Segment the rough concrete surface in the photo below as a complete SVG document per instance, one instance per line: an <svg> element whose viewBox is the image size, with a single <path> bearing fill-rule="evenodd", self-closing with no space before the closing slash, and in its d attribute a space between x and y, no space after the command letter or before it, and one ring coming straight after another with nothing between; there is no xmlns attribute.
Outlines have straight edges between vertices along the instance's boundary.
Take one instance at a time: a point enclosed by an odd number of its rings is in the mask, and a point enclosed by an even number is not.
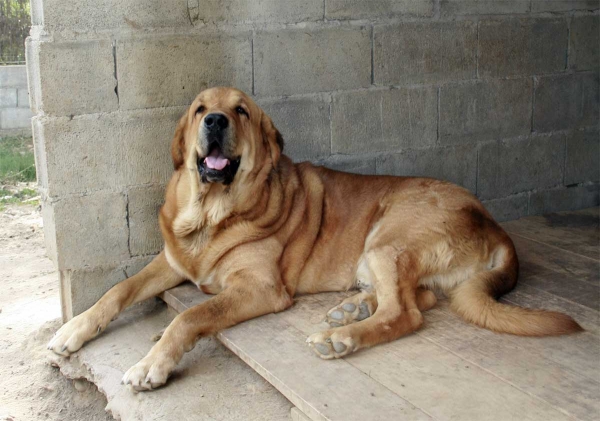
<svg viewBox="0 0 600 421"><path fill-rule="evenodd" d="M477 68L477 23L469 21L457 22L430 22L424 23L416 22L379 26L375 26L373 51L374 73L374 80L377 85L387 85L403 83L424 83L437 81L460 80L472 79L476 76Z"/></svg>
<svg viewBox="0 0 600 421"><path fill-rule="evenodd" d="M152 299L135 307L109 326L105 333L69 359L56 356L46 349L45 345L60 325L60 311L58 276L43 247L42 222L39 210L31 206L10 206L0 214L0 283L3 289L0 302L0 420L21 421L55 420L68 421L107 421L113 418L103 410L110 399L106 410L123 420L288 420L291 404L264 380L214 339L202 339L194 350L186 355L166 388L147 394L135 394L120 384L120 378L127 369L145 355L152 345L151 338L167 325L171 318L164 305ZM83 378L94 380L101 389L101 393ZM59 365L70 381L50 364Z"/></svg>

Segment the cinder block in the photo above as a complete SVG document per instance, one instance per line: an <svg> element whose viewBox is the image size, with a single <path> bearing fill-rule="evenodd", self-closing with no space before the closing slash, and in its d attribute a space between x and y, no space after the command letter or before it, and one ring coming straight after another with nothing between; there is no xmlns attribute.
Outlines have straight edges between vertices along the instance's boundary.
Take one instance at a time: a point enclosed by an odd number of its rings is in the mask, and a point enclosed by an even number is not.
<svg viewBox="0 0 600 421"><path fill-rule="evenodd" d="M0 109L0 128L5 129L31 128L31 117L33 116L32 112L28 109L24 108L8 108L4 109Z"/></svg>
<svg viewBox="0 0 600 421"><path fill-rule="evenodd" d="M408 15L421 16L431 16L433 13L433 0L377 0L373 1L357 0L325 0L325 17L328 19L348 19L385 18Z"/></svg>
<svg viewBox="0 0 600 421"><path fill-rule="evenodd" d="M330 105L328 100L321 98L287 98L274 100L264 100L258 102L261 107L271 118L283 137L285 142L284 153L297 162L304 160L312 160L331 155L329 109Z"/></svg>
<svg viewBox="0 0 600 421"><path fill-rule="evenodd" d="M475 193L476 187L477 159L477 150L469 145L443 148L434 148L423 150L409 150L377 158L377 174L404 176L415 176L430 177L455 183Z"/></svg>
<svg viewBox="0 0 600 421"><path fill-rule="evenodd" d="M259 96L274 96L368 87L371 82L371 48L370 31L364 27L336 27L316 30L292 29L258 32L254 39L254 66L255 94Z"/></svg>
<svg viewBox="0 0 600 421"><path fill-rule="evenodd" d="M600 182L600 140L598 131L592 132L575 132L567 137L565 179L565 184L568 185L587 182Z"/></svg>
<svg viewBox="0 0 600 421"><path fill-rule="evenodd" d="M344 172L369 175L376 174L376 161L375 157L352 156L342 155L335 156L332 156L323 161L319 161L316 165L324 166L331 169Z"/></svg>
<svg viewBox="0 0 600 421"><path fill-rule="evenodd" d="M156 256L154 255L144 256L134 257L124 264L124 269L127 277L133 276L139 272L151 262Z"/></svg>
<svg viewBox="0 0 600 421"><path fill-rule="evenodd" d="M27 78L26 67L23 65L15 65L13 66L0 66L0 88L11 87L27 87Z"/></svg>
<svg viewBox="0 0 600 421"><path fill-rule="evenodd" d="M145 184L165 185L173 171L170 149L170 145L178 118L184 113L183 106L164 109L80 116L73 119L63 118L44 118L39 120L40 129L36 133L36 144L44 141L44 149L35 152L44 153L43 158L46 164L48 194L53 197L61 197L68 194L82 194L104 189L122 191L124 187Z"/></svg>
<svg viewBox="0 0 600 421"><path fill-rule="evenodd" d="M600 205L599 187L598 183L593 185L577 186L533 193L530 194L529 215L540 215L554 212L576 210Z"/></svg>
<svg viewBox="0 0 600 421"><path fill-rule="evenodd" d="M531 12L559 12L577 10L596 10L600 8L599 0L532 0L531 5Z"/></svg>
<svg viewBox="0 0 600 421"><path fill-rule="evenodd" d="M534 131L543 132L596 125L598 124L599 104L599 83L598 74L585 73L581 74L564 75L543 77L538 80L535 91L535 104L533 124Z"/></svg>
<svg viewBox="0 0 600 421"><path fill-rule="evenodd" d="M41 103L35 105L48 115L75 115L111 111L118 109L118 100L115 91L116 83L111 42L107 40L95 40L93 41L61 42L44 42L39 44L39 69L41 89Z"/></svg>
<svg viewBox="0 0 600 421"><path fill-rule="evenodd" d="M268 22L281 23L292 23L308 21L314 21L323 19L323 0L266 0L258 1L236 0L188 0L190 16L193 22L199 21L203 23L226 22L236 23L241 22L249 22L264 23Z"/></svg>
<svg viewBox="0 0 600 421"><path fill-rule="evenodd" d="M528 215L528 205L529 199L528 194L517 195L504 198L485 201L482 202L485 207L492 215L497 222L503 222L518 219Z"/></svg>
<svg viewBox="0 0 600 421"><path fill-rule="evenodd" d="M374 33L373 58L374 66L374 80L376 84L385 85L471 79L476 77L477 65L476 61L477 47L477 23L470 21L453 21L451 22L404 22L399 24L375 26Z"/></svg>
<svg viewBox="0 0 600 421"><path fill-rule="evenodd" d="M504 14L528 13L530 10L530 0L441 0L440 5L440 11L443 16L464 15Z"/></svg>
<svg viewBox="0 0 600 421"><path fill-rule="evenodd" d="M525 140L505 140L482 145L479 154L477 193L481 200L499 198L534 189L543 189L552 187L562 184L564 171L565 136L561 135L535 136Z"/></svg>
<svg viewBox="0 0 600 421"><path fill-rule="evenodd" d="M480 23L479 34L479 68L480 76L489 77L541 74L562 71L566 68L566 63L568 40L568 29L566 19L505 19L501 20L485 20Z"/></svg>
<svg viewBox="0 0 600 421"><path fill-rule="evenodd" d="M158 220L158 215L161 207L164 201L165 190L164 186L145 186L131 188L128 192L129 247L132 256L149 255L153 255L159 253L163 247L163 241L160 230Z"/></svg>
<svg viewBox="0 0 600 421"><path fill-rule="evenodd" d="M43 19L44 29L51 32L66 31L82 32L86 33L97 30L118 28L140 30L144 28L173 27L178 28L192 26L188 14L188 2L180 0L146 0L142 1L130 0L85 0L81 1L43 0ZM34 23L41 24L40 9L34 5L41 2L36 0L32 6Z"/></svg>
<svg viewBox="0 0 600 421"><path fill-rule="evenodd" d="M17 88L0 88L0 108L12 108L17 107Z"/></svg>
<svg viewBox="0 0 600 421"><path fill-rule="evenodd" d="M55 233L56 243L57 266L59 270L81 269L85 267L103 266L126 260L130 257L128 249L128 231L126 216L126 199L124 194L105 192L97 192L92 195L79 197L70 197L46 204L47 211L53 212L53 218L44 221L45 229L48 224L55 224L50 229Z"/></svg>
<svg viewBox="0 0 600 421"><path fill-rule="evenodd" d="M123 40L117 41L116 51L117 59L117 72L119 83L119 96L121 109L147 108L180 105L189 105L200 92L209 87L223 85L236 87L248 93L252 91L252 58L251 33L245 32L237 35L199 34L192 36L165 36Z"/></svg>
<svg viewBox="0 0 600 421"><path fill-rule="evenodd" d="M597 69L600 65L600 16L574 17L571 22L570 39L569 64L570 68L576 70L592 70Z"/></svg>
<svg viewBox="0 0 600 421"><path fill-rule="evenodd" d="M18 101L18 107L21 108L30 108L29 95L29 93L27 87L22 88L18 89L17 93Z"/></svg>
<svg viewBox="0 0 600 421"><path fill-rule="evenodd" d="M60 275L63 312L63 319L66 321L83 312L93 305L112 287L126 278L125 272L122 266L117 264L104 267L99 267L74 270L64 270L60 271Z"/></svg>
<svg viewBox="0 0 600 421"><path fill-rule="evenodd" d="M375 90L348 92L334 94L332 106L332 153L346 154L369 153L383 151L396 151L402 148L421 148L434 145L437 138L437 88L408 88L388 90Z"/></svg>
<svg viewBox="0 0 600 421"><path fill-rule="evenodd" d="M482 140L522 135L530 133L531 127L532 97L533 84L531 79L491 80L475 83L442 86L440 90L440 125L439 129L440 143L445 144L468 142L476 142Z"/></svg>

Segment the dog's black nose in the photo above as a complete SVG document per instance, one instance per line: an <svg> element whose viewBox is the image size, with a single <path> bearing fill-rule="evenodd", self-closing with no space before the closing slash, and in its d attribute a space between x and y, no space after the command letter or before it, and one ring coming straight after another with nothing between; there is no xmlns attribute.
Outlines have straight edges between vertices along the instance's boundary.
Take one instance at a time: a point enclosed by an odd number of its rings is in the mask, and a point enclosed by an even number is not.
<svg viewBox="0 0 600 421"><path fill-rule="evenodd" d="M213 113L206 116L204 120L204 126L211 131L215 131L222 130L228 127L228 119L224 114Z"/></svg>

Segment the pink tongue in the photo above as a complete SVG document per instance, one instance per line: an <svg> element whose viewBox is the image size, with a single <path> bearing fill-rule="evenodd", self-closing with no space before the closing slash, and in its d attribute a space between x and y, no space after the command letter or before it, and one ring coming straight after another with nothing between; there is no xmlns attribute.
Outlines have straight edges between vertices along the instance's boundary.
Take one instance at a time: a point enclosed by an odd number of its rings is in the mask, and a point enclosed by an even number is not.
<svg viewBox="0 0 600 421"><path fill-rule="evenodd" d="M215 148L205 159L206 166L211 169L219 170L219 171L226 167L229 164L229 160L226 158L224 156L220 149Z"/></svg>

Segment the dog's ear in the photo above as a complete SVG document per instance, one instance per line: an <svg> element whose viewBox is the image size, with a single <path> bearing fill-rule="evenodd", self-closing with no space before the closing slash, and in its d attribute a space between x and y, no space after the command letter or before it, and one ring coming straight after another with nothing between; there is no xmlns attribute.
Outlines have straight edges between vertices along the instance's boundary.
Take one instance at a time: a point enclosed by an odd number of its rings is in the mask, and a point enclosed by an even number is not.
<svg viewBox="0 0 600 421"><path fill-rule="evenodd" d="M270 117L263 112L261 120L261 126L263 137L264 142L269 146L273 167L276 167L284 147L284 142L283 138L281 134L274 125Z"/></svg>
<svg viewBox="0 0 600 421"><path fill-rule="evenodd" d="M177 125L171 146L171 152L174 166L175 170L179 169L184 162L185 158L185 133L187 126L187 111L180 119Z"/></svg>

